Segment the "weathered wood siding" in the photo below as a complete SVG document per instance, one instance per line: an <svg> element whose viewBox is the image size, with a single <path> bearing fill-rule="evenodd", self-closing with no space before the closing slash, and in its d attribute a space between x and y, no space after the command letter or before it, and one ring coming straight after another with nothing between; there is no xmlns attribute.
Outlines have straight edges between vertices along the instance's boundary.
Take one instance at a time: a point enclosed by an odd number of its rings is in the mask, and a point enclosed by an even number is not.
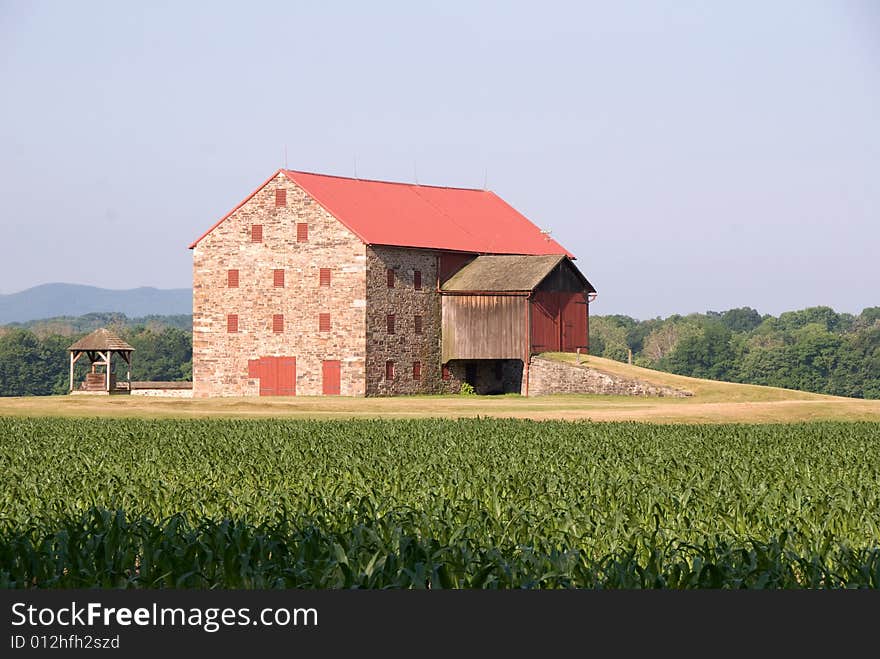
<svg viewBox="0 0 880 659"><path fill-rule="evenodd" d="M534 354L551 351L574 352L579 348L586 352L588 348L588 290L572 269L570 262L562 262L548 275L534 291L531 304L531 340L530 351Z"/></svg>
<svg viewBox="0 0 880 659"><path fill-rule="evenodd" d="M586 294L582 292L536 290L533 296L531 311L531 349L532 354L546 352L573 352L579 348L586 351L588 347L588 307Z"/></svg>
<svg viewBox="0 0 880 659"><path fill-rule="evenodd" d="M500 295L443 295L442 300L442 362L445 363L452 359L522 359L528 343L528 299L524 296Z"/></svg>

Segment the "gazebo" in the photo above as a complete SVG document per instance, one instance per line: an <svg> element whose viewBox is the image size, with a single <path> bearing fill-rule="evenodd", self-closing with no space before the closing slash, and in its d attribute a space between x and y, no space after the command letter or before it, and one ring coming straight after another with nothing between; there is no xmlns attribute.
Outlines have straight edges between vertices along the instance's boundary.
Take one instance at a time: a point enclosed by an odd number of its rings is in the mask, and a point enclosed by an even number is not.
<svg viewBox="0 0 880 659"><path fill-rule="evenodd" d="M100 328L76 342L68 348L70 355L70 380L69 391L74 394L74 365L84 353L91 362L91 369L80 389L75 392L116 394L116 375L112 371L112 358L114 354L120 356L128 366L127 375L128 389L123 393L130 393L131 381L131 359L134 348L112 332L104 328ZM105 372L99 371L102 366Z"/></svg>

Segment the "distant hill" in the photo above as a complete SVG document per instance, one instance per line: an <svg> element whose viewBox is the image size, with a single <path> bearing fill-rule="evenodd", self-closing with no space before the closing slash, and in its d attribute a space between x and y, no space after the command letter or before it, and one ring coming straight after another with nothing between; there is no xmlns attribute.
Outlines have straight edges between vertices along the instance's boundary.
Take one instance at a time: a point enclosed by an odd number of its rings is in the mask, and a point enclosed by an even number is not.
<svg viewBox="0 0 880 659"><path fill-rule="evenodd" d="M33 320L62 317L75 317L94 312L115 312L131 317L140 317L158 315L190 315L192 311L192 289L160 289L146 287L124 290L114 290L82 285L59 283L51 283L38 286L14 294L0 295L0 324L21 323Z"/></svg>

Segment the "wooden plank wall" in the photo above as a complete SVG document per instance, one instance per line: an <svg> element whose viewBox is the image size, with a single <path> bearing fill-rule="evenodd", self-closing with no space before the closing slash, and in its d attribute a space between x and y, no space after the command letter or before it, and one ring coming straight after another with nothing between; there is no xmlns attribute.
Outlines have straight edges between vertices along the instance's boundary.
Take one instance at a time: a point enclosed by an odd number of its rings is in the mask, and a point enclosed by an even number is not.
<svg viewBox="0 0 880 659"><path fill-rule="evenodd" d="M588 307L585 294L580 292L538 290L534 293L531 312L531 353L537 353L553 351L573 352L578 348L586 350L588 343Z"/></svg>
<svg viewBox="0 0 880 659"><path fill-rule="evenodd" d="M441 359L444 364L451 359L523 359L528 339L528 299L524 296L500 295L444 295L442 299L442 348Z"/></svg>

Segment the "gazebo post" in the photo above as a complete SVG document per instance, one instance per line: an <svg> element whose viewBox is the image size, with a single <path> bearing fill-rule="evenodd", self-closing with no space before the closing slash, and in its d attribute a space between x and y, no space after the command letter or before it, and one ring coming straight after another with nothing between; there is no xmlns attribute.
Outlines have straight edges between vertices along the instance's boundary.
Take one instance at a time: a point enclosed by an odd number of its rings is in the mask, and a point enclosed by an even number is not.
<svg viewBox="0 0 880 659"><path fill-rule="evenodd" d="M74 382L74 354L72 350L70 353L70 364L69 371L70 375L69 384L69 392L73 392Z"/></svg>
<svg viewBox="0 0 880 659"><path fill-rule="evenodd" d="M110 391L110 372L111 356L112 352L108 349L105 354L105 375L106 389L109 395Z"/></svg>

